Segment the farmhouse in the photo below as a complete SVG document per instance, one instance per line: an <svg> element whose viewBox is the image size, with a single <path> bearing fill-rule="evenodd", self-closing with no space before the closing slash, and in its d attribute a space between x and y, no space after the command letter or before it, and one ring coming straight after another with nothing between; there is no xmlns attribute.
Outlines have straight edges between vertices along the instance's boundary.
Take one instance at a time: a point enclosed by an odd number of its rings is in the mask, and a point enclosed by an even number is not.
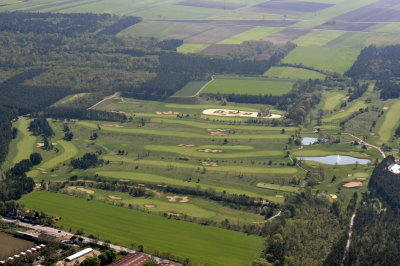
<svg viewBox="0 0 400 266"><path fill-rule="evenodd" d="M139 266L143 265L143 263L151 259L151 257L143 253L135 252L137 253L130 253L124 257L116 261L109 265L110 266Z"/></svg>
<svg viewBox="0 0 400 266"><path fill-rule="evenodd" d="M388 168L388 170L396 174L400 174L400 164L396 163L395 164L391 164Z"/></svg>

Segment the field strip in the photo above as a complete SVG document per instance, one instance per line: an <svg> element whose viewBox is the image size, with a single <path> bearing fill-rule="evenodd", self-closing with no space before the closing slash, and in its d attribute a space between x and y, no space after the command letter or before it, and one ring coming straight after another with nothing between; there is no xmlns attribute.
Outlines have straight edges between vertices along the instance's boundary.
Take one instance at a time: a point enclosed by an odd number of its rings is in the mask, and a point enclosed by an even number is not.
<svg viewBox="0 0 400 266"><path fill-rule="evenodd" d="M63 148L63 152L61 154L57 155L48 161L44 162L41 166L41 167L46 169L49 168L53 168L59 164L71 159L77 155L78 155L79 151L77 147L71 142L65 141L60 139L57 143Z"/></svg>
<svg viewBox="0 0 400 266"><path fill-rule="evenodd" d="M361 108L364 108L368 105L361 101L356 101L349 107L343 111L340 111L328 117L323 119L323 122L331 122L336 120L343 119L349 116L357 111Z"/></svg>
<svg viewBox="0 0 400 266"><path fill-rule="evenodd" d="M379 138L379 144L388 143L392 137L395 130L398 125L399 125L400 121L400 100L395 100L390 107L386 112L386 114L383 122L379 128L378 132L377 132L380 137Z"/></svg>
<svg viewBox="0 0 400 266"><path fill-rule="evenodd" d="M182 180L159 175L143 173L138 172L118 171L96 171L96 174L106 177L113 178L131 180L140 182L144 182L156 184L166 184L178 186L195 187L199 187L203 189L211 188L218 192L222 192L225 191L230 194L236 194L238 195L243 194L247 195L251 197L270 199L270 197L272 201L277 201L275 198L258 193L253 192L242 189L239 189L230 187L226 187L208 184L191 182L187 182Z"/></svg>
<svg viewBox="0 0 400 266"><path fill-rule="evenodd" d="M284 128L286 132L292 132L296 129L292 127L280 127L262 126L240 125L221 125L220 123L216 124L207 122L201 122L184 120L159 118L159 115L157 118L153 118L152 117L151 122L158 123L162 123L181 124L204 129L211 128L209 129L216 128L220 128L225 127L230 129L241 130L267 131L280 131Z"/></svg>
<svg viewBox="0 0 400 266"><path fill-rule="evenodd" d="M273 150L252 151L248 152L236 152L232 153L216 152L215 153L209 152L200 152L198 147L192 148L163 145L146 145L144 148L151 151L165 152L169 152L176 153L183 155L196 157L201 158L222 158L226 159L231 158L251 158L255 157L274 156L279 156L283 155L283 151ZM224 146L220 146L219 148L214 150L220 151L218 150L224 150Z"/></svg>
<svg viewBox="0 0 400 266"><path fill-rule="evenodd" d="M262 167L240 166L218 166L214 167L210 166L211 167L205 167L208 171L237 173L256 174L266 174L270 175L279 174L293 174L297 173L297 169L293 167ZM120 161L142 165L147 165L159 167L173 167L197 170L198 167L203 167L202 165L198 165L186 163L166 161L152 160L135 160L124 157L120 157L109 155L102 157L107 160L120 162Z"/></svg>
<svg viewBox="0 0 400 266"><path fill-rule="evenodd" d="M297 187L285 186L268 183L263 183L261 182L256 185L257 187L262 188L273 190L289 192L297 192L299 189Z"/></svg>
<svg viewBox="0 0 400 266"><path fill-rule="evenodd" d="M145 251L150 253L155 251L168 252L185 258L189 257L193 262L217 265L245 265L259 256L264 242L263 238L233 231L210 226L205 226L193 223L164 218L160 216L114 206L97 201L90 201L72 196L44 191L38 191L25 196L20 202L27 208L43 211L50 215L63 217L57 225L74 230L82 228L86 234L98 235L102 239L108 239L112 242L128 247L132 241L139 243L145 247Z"/></svg>
<svg viewBox="0 0 400 266"><path fill-rule="evenodd" d="M18 120L18 134L17 138L20 139L16 145L17 152L15 156L12 160L12 163L17 163L20 161L24 159L29 159L30 154L32 154L34 150L34 146L37 138L36 137L31 135L31 134L28 130L29 121L22 118Z"/></svg>
<svg viewBox="0 0 400 266"><path fill-rule="evenodd" d="M204 132L204 134L193 133L187 132L183 132L163 130L152 129L136 128L126 128L108 127L102 126L102 131L106 131L124 134L134 134L153 135L170 137L185 138L190 138L194 139L197 138L204 139L215 138L238 139L285 139L288 137L282 134L270 135L255 135L245 134L241 135L237 134L221 136L212 136ZM91 122L82 121L75 123L78 125L94 129L97 129L97 124Z"/></svg>

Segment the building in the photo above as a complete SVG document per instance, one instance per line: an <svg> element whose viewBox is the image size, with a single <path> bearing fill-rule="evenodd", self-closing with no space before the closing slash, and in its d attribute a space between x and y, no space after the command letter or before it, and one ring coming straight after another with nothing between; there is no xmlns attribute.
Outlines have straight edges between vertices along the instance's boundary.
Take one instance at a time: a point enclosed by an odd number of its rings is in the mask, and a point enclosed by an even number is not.
<svg viewBox="0 0 400 266"><path fill-rule="evenodd" d="M139 266L143 265L144 262L149 260L152 258L151 257L143 253L138 252L134 253L130 253L124 257L108 265L111 266Z"/></svg>
<svg viewBox="0 0 400 266"><path fill-rule="evenodd" d="M66 258L65 261L70 262L81 257L86 255L94 251L93 250L92 248L87 248L85 249L80 251Z"/></svg>
<svg viewBox="0 0 400 266"><path fill-rule="evenodd" d="M400 165L396 163L395 164L391 164L388 168L389 172L390 170L391 172L396 174L400 174Z"/></svg>

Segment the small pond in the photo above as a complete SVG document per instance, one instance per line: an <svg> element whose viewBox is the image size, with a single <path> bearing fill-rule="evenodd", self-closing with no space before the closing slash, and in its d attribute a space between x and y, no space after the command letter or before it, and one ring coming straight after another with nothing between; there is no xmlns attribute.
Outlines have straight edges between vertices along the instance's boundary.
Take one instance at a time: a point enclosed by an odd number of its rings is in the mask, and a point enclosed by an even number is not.
<svg viewBox="0 0 400 266"><path fill-rule="evenodd" d="M302 145L310 145L315 144L318 140L318 138L309 137L306 137L302 138Z"/></svg>
<svg viewBox="0 0 400 266"><path fill-rule="evenodd" d="M335 165L336 164L341 165L356 164L357 161L359 165L360 164L366 164L370 163L370 160L366 159L362 159L349 156L337 155L329 155L331 156L315 157L297 157L298 160L311 161L313 161L331 165Z"/></svg>

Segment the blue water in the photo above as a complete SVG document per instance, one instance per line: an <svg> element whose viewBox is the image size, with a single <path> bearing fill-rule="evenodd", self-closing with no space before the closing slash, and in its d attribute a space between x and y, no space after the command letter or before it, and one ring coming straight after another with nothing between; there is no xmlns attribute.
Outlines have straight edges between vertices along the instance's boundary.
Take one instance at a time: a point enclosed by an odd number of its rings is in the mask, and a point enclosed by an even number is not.
<svg viewBox="0 0 400 266"><path fill-rule="evenodd" d="M318 140L318 138L309 137L306 137L302 138L302 145L311 145L317 142Z"/></svg>
<svg viewBox="0 0 400 266"><path fill-rule="evenodd" d="M336 165L334 164L343 165L354 164L358 161L358 164L367 164L371 162L370 160L366 159L361 159L349 156L335 155L329 155L331 156L317 157L297 157L298 160L311 161L313 161L331 165Z"/></svg>

